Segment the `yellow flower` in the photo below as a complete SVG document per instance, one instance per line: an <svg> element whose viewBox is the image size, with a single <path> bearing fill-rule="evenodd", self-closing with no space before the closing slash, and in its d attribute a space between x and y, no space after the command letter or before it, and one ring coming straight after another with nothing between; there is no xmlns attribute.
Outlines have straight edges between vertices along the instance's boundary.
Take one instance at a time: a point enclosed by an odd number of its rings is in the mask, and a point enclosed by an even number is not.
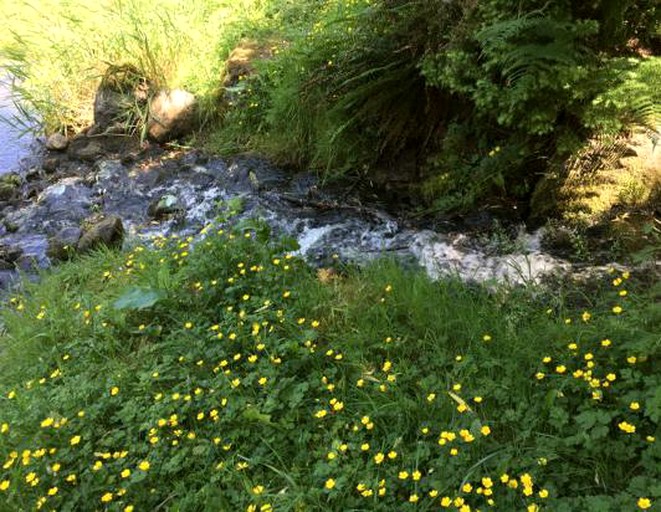
<svg viewBox="0 0 661 512"><path fill-rule="evenodd" d="M485 425L481 427L480 431L483 436L488 436L491 432L491 431L490 427Z"/></svg>
<svg viewBox="0 0 661 512"><path fill-rule="evenodd" d="M466 483L462 486L461 490L465 493L469 493L472 492L473 487L472 486L470 483Z"/></svg>
<svg viewBox="0 0 661 512"><path fill-rule="evenodd" d="M74 435L70 440L70 445L74 446L79 444L81 440L81 436L79 435Z"/></svg>
<svg viewBox="0 0 661 512"><path fill-rule="evenodd" d="M361 443L360 449L363 451L367 451L371 448L370 447L369 443L363 443L362 445Z"/></svg>
<svg viewBox="0 0 661 512"><path fill-rule="evenodd" d="M0 491L6 491L9 487L11 482L9 481L11 480L2 480L4 481L0 481Z"/></svg>
<svg viewBox="0 0 661 512"><path fill-rule="evenodd" d="M416 503L419 499L418 495L416 494L411 494L408 501L412 503Z"/></svg>
<svg viewBox="0 0 661 512"><path fill-rule="evenodd" d="M390 460L394 460L396 459L398 455L396 451L390 451L387 455Z"/></svg>
<svg viewBox="0 0 661 512"><path fill-rule="evenodd" d="M138 467L139 467L139 469L143 471L148 471L150 468L150 462L145 460L140 463Z"/></svg>
<svg viewBox="0 0 661 512"><path fill-rule="evenodd" d="M548 497L549 495L549 491L546 489L541 489L538 494L540 498L542 498L543 499Z"/></svg>
<svg viewBox="0 0 661 512"><path fill-rule="evenodd" d="M398 478L402 480L404 480L408 479L409 475L409 474L407 471L403 470L398 473Z"/></svg>
<svg viewBox="0 0 661 512"><path fill-rule="evenodd" d="M615 381L617 377L616 378L616 374L612 373L610 373L606 375L606 379L611 382Z"/></svg>
<svg viewBox="0 0 661 512"><path fill-rule="evenodd" d="M442 507L446 508L450 507L452 503L452 499L450 497L446 496L445 496L441 499L440 503Z"/></svg>
<svg viewBox="0 0 661 512"><path fill-rule="evenodd" d="M623 308L621 306L617 305L612 308L612 312L615 314L620 314L623 312Z"/></svg>
<svg viewBox="0 0 661 512"><path fill-rule="evenodd" d="M385 457L385 456L383 453L379 452L374 457L374 461L376 464L380 464L384 461Z"/></svg>
<svg viewBox="0 0 661 512"><path fill-rule="evenodd" d="M336 481L332 478L329 478L325 483L324 487L328 490L332 490L336 485Z"/></svg>
<svg viewBox="0 0 661 512"><path fill-rule="evenodd" d="M555 369L556 373L561 374L562 374L566 372L566 366L562 365L557 365Z"/></svg>
<svg viewBox="0 0 661 512"><path fill-rule="evenodd" d="M433 402L435 400L436 396L436 394L434 393L430 393L426 398L428 402Z"/></svg>
<svg viewBox="0 0 661 512"><path fill-rule="evenodd" d="M418 481L420 480L422 475L420 471L416 470L411 474L412 478L414 481Z"/></svg>
<svg viewBox="0 0 661 512"><path fill-rule="evenodd" d="M113 500L113 494L109 492L107 492L101 497L101 501L104 503L107 503Z"/></svg>
<svg viewBox="0 0 661 512"><path fill-rule="evenodd" d="M114 396L118 394L119 392L119 388L116 386L115 386L111 388L110 391L111 396Z"/></svg>
<svg viewBox="0 0 661 512"><path fill-rule="evenodd" d="M634 401L630 403L629 408L634 411L638 411L640 409L640 405L639 403Z"/></svg>
<svg viewBox="0 0 661 512"><path fill-rule="evenodd" d="M652 505L652 501L650 499L643 497L642 497L638 499L637 504L637 505L640 509L645 510L649 509Z"/></svg>
<svg viewBox="0 0 661 512"><path fill-rule="evenodd" d="M193 327L193 323L191 322L186 322L184 325L185 328L188 329L192 329Z"/></svg>
<svg viewBox="0 0 661 512"><path fill-rule="evenodd" d="M488 342L492 340L492 339L491 335L487 334L484 334L482 338L484 342Z"/></svg>
<svg viewBox="0 0 661 512"><path fill-rule="evenodd" d="M53 487L49 489L48 490L47 492L48 496L55 496L58 492L59 491L58 487Z"/></svg>
<svg viewBox="0 0 661 512"><path fill-rule="evenodd" d="M124 512L132 512L134 511L134 507L133 505L129 505L124 508Z"/></svg>
<svg viewBox="0 0 661 512"><path fill-rule="evenodd" d="M608 347L612 344L611 340L607 339L605 339L600 342L600 343L602 347Z"/></svg>
<svg viewBox="0 0 661 512"><path fill-rule="evenodd" d="M582 318L583 322L587 322L591 319L591 315L588 311L584 311L582 314Z"/></svg>
<svg viewBox="0 0 661 512"><path fill-rule="evenodd" d="M627 357L627 362L630 364L635 364L637 361L637 357L635 356L631 356Z"/></svg>
<svg viewBox="0 0 661 512"><path fill-rule="evenodd" d="M129 477L131 473L130 469L126 468L128 469L124 469L120 474L121 477L123 478L127 478Z"/></svg>
<svg viewBox="0 0 661 512"><path fill-rule="evenodd" d="M635 425L630 424L625 421L618 423L618 428L624 432L630 434L635 433L636 429Z"/></svg>
<svg viewBox="0 0 661 512"><path fill-rule="evenodd" d="M264 486L260 485L255 485L252 490L253 494L258 495L262 494L264 491Z"/></svg>

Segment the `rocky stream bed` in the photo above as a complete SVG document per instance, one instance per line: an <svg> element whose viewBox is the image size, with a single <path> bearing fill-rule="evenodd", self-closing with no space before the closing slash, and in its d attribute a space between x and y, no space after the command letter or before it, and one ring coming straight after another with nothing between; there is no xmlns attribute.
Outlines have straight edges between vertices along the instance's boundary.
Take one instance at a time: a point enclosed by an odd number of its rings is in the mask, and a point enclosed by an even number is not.
<svg viewBox="0 0 661 512"><path fill-rule="evenodd" d="M346 193L347 189L325 188L312 173L291 174L258 157L244 155L226 159L206 155L195 149L169 149L156 145L139 146L136 142L87 138L82 143L56 144L52 141L35 164L0 177L0 285L6 287L20 271L30 273L100 245L117 246L146 242L156 235L193 234L218 216L220 205L233 198L241 198L243 205L241 216L263 219L277 232L296 238L300 247L299 252L315 265L325 266L335 254L345 261L360 263L385 255L398 257L409 264L422 266L432 278L453 274L466 281L522 283L536 281L549 274L586 271L542 250L541 231L528 233L521 227L513 252L494 251L484 239L460 226L446 225L442 230L426 228L365 202L358 193Z"/></svg>

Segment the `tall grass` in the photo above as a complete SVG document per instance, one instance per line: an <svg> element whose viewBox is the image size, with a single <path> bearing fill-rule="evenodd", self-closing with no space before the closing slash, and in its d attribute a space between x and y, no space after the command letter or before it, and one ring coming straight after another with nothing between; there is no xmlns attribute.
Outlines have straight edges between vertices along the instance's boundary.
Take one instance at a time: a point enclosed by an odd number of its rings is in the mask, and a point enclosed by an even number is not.
<svg viewBox="0 0 661 512"><path fill-rule="evenodd" d="M0 8L7 17L6 29L0 37L0 60L15 78L14 93L27 111L40 118L46 131L79 129L92 121L94 93L108 65L132 64L151 82L172 88L184 87L200 97L204 106L211 108L211 99L217 91L222 78L224 60L232 46L243 34L258 30L264 19L266 2L255 0L195 0L191 1L175 0L104 0L96 2L46 0L37 2L26 0L1 0Z"/></svg>

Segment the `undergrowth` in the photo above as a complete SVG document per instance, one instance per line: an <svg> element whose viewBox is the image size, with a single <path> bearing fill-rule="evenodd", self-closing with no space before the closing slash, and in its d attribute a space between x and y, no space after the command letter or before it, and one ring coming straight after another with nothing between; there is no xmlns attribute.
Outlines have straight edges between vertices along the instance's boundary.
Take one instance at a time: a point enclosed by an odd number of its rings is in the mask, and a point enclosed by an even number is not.
<svg viewBox="0 0 661 512"><path fill-rule="evenodd" d="M230 227L220 224L207 226L199 238L160 238L125 253L102 252L63 265L8 299L3 315L6 331L0 340L0 498L3 510L319 510L486 510L622 511L655 507L660 494L658 425L661 405L658 370L659 326L658 289L637 292L627 273L612 271L594 291L566 300L561 290L484 288L450 280L432 282L419 271L407 271L387 260L359 270L337 263L334 271L310 269L295 253L295 243L274 238L260 222L249 221Z"/></svg>

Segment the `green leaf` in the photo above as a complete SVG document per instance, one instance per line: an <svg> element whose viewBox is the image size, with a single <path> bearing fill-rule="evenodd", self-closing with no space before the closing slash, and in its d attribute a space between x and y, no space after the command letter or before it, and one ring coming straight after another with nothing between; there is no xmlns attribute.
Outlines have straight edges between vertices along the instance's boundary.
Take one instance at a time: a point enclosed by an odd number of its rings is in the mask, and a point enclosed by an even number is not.
<svg viewBox="0 0 661 512"><path fill-rule="evenodd" d="M117 310L140 310L150 308L162 299L162 294L150 288L143 288L135 287L130 289L126 292L114 302L113 307Z"/></svg>

